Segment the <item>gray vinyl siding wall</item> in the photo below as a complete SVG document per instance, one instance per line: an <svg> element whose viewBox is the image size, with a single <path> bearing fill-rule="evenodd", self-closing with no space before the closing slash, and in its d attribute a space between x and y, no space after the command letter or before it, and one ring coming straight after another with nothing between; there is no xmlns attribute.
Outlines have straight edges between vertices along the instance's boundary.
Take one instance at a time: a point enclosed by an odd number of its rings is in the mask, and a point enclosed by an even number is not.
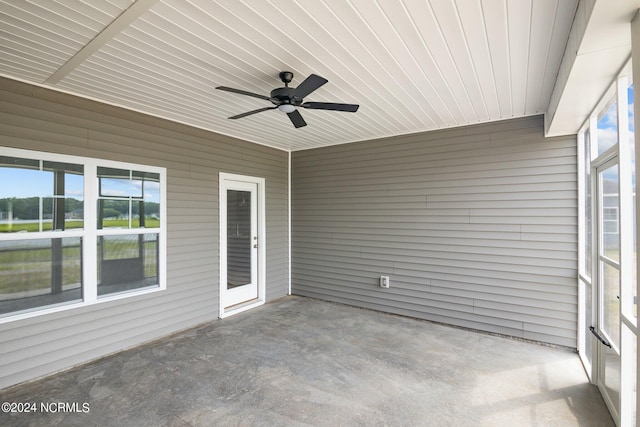
<svg viewBox="0 0 640 427"><path fill-rule="evenodd" d="M218 176L220 171L266 178L266 220L267 254L266 283L267 301L287 295L288 289L288 219L287 197L288 153L121 109L5 79L0 79L0 148L9 147L167 167L167 290L26 319L0 324L0 388L44 375L218 318L219 255Z"/></svg>
<svg viewBox="0 0 640 427"><path fill-rule="evenodd" d="M292 293L451 324L576 348L577 306L577 223L576 137L543 138L543 116L539 116L292 153L292 267ZM378 286L380 275L390 275L390 290Z"/></svg>

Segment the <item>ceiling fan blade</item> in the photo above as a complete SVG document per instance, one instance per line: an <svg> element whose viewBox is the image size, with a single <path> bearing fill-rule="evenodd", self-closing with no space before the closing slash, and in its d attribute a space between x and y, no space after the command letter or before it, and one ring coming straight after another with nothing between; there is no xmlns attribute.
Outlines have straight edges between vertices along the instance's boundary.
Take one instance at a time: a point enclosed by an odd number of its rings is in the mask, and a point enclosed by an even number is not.
<svg viewBox="0 0 640 427"><path fill-rule="evenodd" d="M329 103L323 102L306 102L300 105L302 106L300 107L312 109L327 110L341 111L348 112L356 112L360 106L356 104Z"/></svg>
<svg viewBox="0 0 640 427"><path fill-rule="evenodd" d="M307 124L303 118L298 110L294 110L293 112L287 114L295 128L299 128L307 125Z"/></svg>
<svg viewBox="0 0 640 427"><path fill-rule="evenodd" d="M254 97L270 101L270 98L266 96L238 89L223 86L219 86L214 89L216 89L235 93Z"/></svg>
<svg viewBox="0 0 640 427"><path fill-rule="evenodd" d="M300 99L302 99L323 85L329 81L322 77L315 74L310 74L294 91L294 96Z"/></svg>
<svg viewBox="0 0 640 427"><path fill-rule="evenodd" d="M229 119L237 119L245 117L250 115L269 110L275 109L278 107L276 106L272 106L270 107L266 107L236 115L228 118Z"/></svg>

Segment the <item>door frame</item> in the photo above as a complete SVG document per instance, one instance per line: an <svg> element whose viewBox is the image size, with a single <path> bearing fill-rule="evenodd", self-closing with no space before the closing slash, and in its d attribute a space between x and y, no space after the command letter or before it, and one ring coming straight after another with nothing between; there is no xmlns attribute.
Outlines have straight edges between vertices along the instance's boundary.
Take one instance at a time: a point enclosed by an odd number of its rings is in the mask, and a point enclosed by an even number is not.
<svg viewBox="0 0 640 427"><path fill-rule="evenodd" d="M265 178L220 172L219 177L219 290L219 318L224 318L264 304L266 293L266 226L265 203ZM257 188L257 272L257 298L242 304L226 307L227 277L227 196L227 187L232 182L236 182L256 184Z"/></svg>

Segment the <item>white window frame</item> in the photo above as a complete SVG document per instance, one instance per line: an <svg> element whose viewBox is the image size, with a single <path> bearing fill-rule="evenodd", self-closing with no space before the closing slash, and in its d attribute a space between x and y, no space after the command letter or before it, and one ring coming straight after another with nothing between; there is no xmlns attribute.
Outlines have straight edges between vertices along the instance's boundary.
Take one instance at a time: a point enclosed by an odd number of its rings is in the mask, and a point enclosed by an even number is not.
<svg viewBox="0 0 640 427"><path fill-rule="evenodd" d="M630 183L631 164L628 132L627 89L631 79L630 68L630 60L614 80L578 133L578 164L582 166L584 150L584 134L588 128L590 132L590 164L583 167L591 167L591 192L595 191L595 167L607 161L610 157L617 156L619 167L618 210L620 217L616 224L620 234L620 248L621 300L621 309L625 304L624 298L628 298L624 291L628 285L634 285L631 274L633 245L632 244L632 234L621 230L633 230L633 222L631 217L633 198ZM618 132L617 143L598 156L597 125L599 114L603 113L612 101L617 102ZM638 336L638 326L637 319L630 317L623 308L620 313L620 325L621 347L624 347L621 363L622 372L629 371L635 361L631 358L629 346L633 338ZM592 284L592 319L594 323L597 300L596 271L597 245L592 243L592 282L584 276L583 269L585 264L583 254L585 218L583 209L579 214L579 287L581 280ZM621 392L624 394L620 400L620 425L630 425L631 397L625 393L632 389L632 377L621 375ZM580 313L582 309L585 296L579 293L579 324L578 334L579 352L583 355L585 343L583 335L586 326L583 321L584 313ZM589 364L581 357L588 375L593 384L598 382L597 363ZM583 182L579 182L579 205L583 206L585 195ZM598 222L592 196L592 226ZM593 340L592 352L595 363L597 343ZM592 238L597 239L597 234L592 229ZM583 178L583 169L579 177Z"/></svg>
<svg viewBox="0 0 640 427"><path fill-rule="evenodd" d="M82 301L76 301L44 306L0 315L0 324L30 318L92 305L166 290L166 227L167 219L166 210L167 206L166 189L166 168L116 161L12 148L2 147L1 152L3 156L78 164L84 167L84 185L83 228L60 231L52 231L21 233L0 233L0 241L6 241L76 237L81 237L83 250L81 254L83 267ZM160 176L160 228L97 229L97 212L98 186L97 171L98 167L105 167L156 173ZM157 286L129 290L97 297L97 244L98 236L115 235L130 235L133 234L158 234L158 282Z"/></svg>

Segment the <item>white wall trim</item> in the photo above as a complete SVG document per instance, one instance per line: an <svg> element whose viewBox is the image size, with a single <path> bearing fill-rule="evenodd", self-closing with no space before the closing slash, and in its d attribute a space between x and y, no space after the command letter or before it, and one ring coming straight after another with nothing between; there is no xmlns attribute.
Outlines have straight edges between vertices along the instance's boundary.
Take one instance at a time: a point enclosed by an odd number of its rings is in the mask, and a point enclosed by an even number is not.
<svg viewBox="0 0 640 427"><path fill-rule="evenodd" d="M631 23L632 59L632 80L634 83L634 103L635 111L634 118L635 140L635 156L636 180L640 175L640 114L638 114L640 102L640 91L638 87L640 83L640 9L638 9ZM636 197L635 204L636 202L636 238L640 239L640 202L640 198ZM640 353L636 350L636 385L640 380ZM636 393L636 414L640 406L640 393ZM640 295L640 281L636 281L637 290L635 294ZM640 257L636 259L637 265L637 271L640 271Z"/></svg>
<svg viewBox="0 0 640 427"><path fill-rule="evenodd" d="M288 295L292 295L292 227L291 223L292 219L292 178L291 173L292 167L292 154L289 150L288 157L288 223Z"/></svg>

